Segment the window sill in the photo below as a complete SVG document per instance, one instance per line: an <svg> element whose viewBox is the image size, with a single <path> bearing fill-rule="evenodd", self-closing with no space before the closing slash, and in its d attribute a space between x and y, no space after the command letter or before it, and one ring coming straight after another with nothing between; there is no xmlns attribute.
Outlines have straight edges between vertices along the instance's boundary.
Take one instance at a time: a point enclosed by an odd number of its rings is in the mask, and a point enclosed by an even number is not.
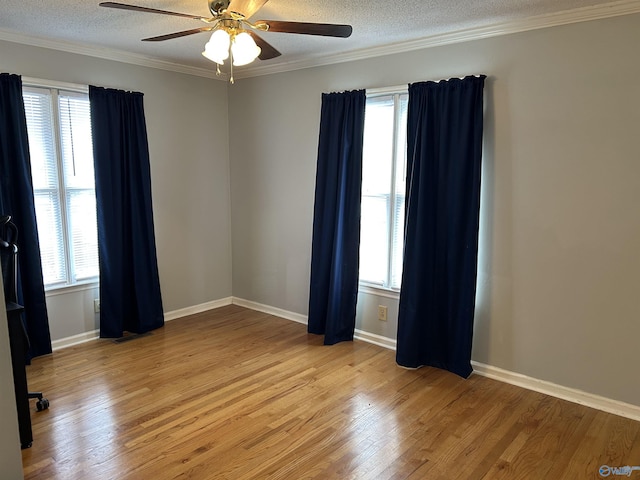
<svg viewBox="0 0 640 480"><path fill-rule="evenodd" d="M398 300L400 295L399 290L383 287L378 285L374 285L365 283L359 283L358 293L364 293Z"/></svg>
<svg viewBox="0 0 640 480"><path fill-rule="evenodd" d="M73 284L74 285L65 285L57 286L45 287L45 297L67 294L99 288L99 282L96 280L91 280L86 282Z"/></svg>

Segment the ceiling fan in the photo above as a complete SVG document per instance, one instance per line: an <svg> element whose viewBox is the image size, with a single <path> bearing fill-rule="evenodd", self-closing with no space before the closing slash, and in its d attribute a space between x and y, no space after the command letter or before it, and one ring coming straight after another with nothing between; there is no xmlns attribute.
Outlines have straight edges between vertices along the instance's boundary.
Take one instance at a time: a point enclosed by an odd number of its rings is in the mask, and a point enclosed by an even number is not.
<svg viewBox="0 0 640 480"><path fill-rule="evenodd" d="M208 25L203 27L142 39L142 41L163 41L199 33L214 31L202 54L218 64L218 74L220 74L220 67L229 56L231 66L246 65L256 59L267 60L282 55L278 50L255 33L257 32L277 32L347 38L352 34L351 25L264 20L248 21L268 0L207 0L212 17L205 17L115 2L103 2L98 5L103 7L183 17L199 20Z"/></svg>

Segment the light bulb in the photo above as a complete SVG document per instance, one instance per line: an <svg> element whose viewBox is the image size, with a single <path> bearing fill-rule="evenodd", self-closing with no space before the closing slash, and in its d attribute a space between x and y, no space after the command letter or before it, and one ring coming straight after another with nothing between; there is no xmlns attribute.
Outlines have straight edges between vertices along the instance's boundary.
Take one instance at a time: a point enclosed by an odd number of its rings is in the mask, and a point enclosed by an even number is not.
<svg viewBox="0 0 640 480"><path fill-rule="evenodd" d="M230 36L225 30L220 29L215 31L205 46L205 49L202 53L203 56L217 63L222 65L229 56Z"/></svg>
<svg viewBox="0 0 640 480"><path fill-rule="evenodd" d="M235 36L231 46L231 50L233 57L233 64L236 66L240 66L248 64L255 60L261 52L261 49L256 44L252 37L247 32L243 32Z"/></svg>

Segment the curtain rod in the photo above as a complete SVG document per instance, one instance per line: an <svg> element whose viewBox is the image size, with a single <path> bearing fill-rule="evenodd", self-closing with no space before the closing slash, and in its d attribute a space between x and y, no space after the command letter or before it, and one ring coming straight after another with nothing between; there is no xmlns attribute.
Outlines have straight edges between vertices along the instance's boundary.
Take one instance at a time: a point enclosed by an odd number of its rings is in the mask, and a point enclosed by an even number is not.
<svg viewBox="0 0 640 480"><path fill-rule="evenodd" d="M391 86L387 87L365 88L367 96L374 96L387 94L396 93L408 90L408 83L403 85Z"/></svg>
<svg viewBox="0 0 640 480"><path fill-rule="evenodd" d="M413 83L419 83L425 81L430 81L435 82L446 81L455 78L463 79L470 76L477 77L483 76L480 74L468 74L470 75L454 76L447 78L442 78L438 80L422 80L401 85L391 86L385 87L365 88L367 95L377 96L392 93L396 93L404 91L408 91L408 86Z"/></svg>

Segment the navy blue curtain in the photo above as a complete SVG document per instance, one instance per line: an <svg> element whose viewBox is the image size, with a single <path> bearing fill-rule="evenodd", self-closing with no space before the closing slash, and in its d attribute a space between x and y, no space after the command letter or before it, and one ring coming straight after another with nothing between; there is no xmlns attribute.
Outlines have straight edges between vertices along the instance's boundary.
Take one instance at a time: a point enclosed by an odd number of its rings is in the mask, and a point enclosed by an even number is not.
<svg viewBox="0 0 640 480"><path fill-rule="evenodd" d="M90 86L89 90L96 180L96 202L98 226L98 243L100 274L100 336L108 338L121 337L124 332L143 333L163 326L164 320L157 261L152 206L149 155L142 94Z"/></svg>
<svg viewBox="0 0 640 480"><path fill-rule="evenodd" d="M316 180L312 245L311 275L308 325L309 333L326 335L323 342L327 345L352 340L354 336L359 267L360 216L364 122L366 96L364 90L340 93L322 94L322 102Z"/></svg>
<svg viewBox="0 0 640 480"><path fill-rule="evenodd" d="M438 82L421 82L409 86L407 141L408 139L405 244L398 324L397 363L406 367L432 366L448 370L465 378L471 374L471 352L475 303L483 125L483 98L484 76Z"/></svg>
<svg viewBox="0 0 640 480"><path fill-rule="evenodd" d="M23 318L30 343L28 358L51 353L51 341L43 283L39 243L35 212L26 118L22 94L21 76L2 73L0 77L0 215L10 215L18 230L18 270L17 301L25 307Z"/></svg>

